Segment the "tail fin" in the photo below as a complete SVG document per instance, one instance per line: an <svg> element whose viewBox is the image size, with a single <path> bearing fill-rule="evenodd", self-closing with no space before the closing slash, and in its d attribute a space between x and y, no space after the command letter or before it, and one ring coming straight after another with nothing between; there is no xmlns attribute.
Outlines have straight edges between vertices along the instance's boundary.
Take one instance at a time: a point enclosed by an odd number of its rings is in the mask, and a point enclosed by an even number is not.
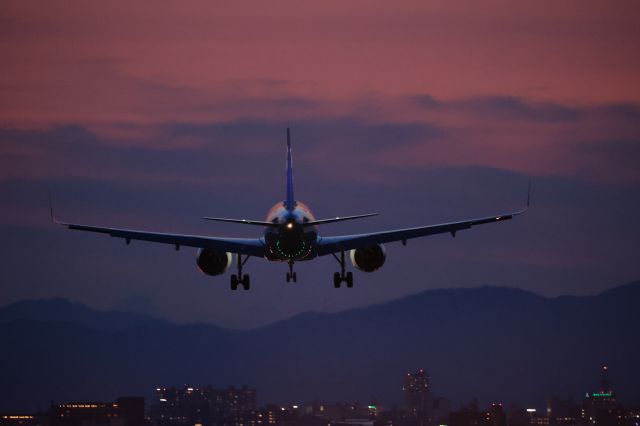
<svg viewBox="0 0 640 426"><path fill-rule="evenodd" d="M287 186L286 193L285 208L290 211L295 208L295 204L293 188L293 179L292 158L291 149L290 130L291 129L287 128Z"/></svg>

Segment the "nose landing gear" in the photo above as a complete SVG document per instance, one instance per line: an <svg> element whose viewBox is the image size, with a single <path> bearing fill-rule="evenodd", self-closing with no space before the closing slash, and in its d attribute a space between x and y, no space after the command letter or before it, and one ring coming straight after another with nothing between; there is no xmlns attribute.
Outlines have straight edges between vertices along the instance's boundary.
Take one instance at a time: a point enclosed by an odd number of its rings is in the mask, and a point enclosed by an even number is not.
<svg viewBox="0 0 640 426"><path fill-rule="evenodd" d="M334 254L332 254L335 259L340 263L341 268L341 272L334 272L333 278L334 288L340 288L342 282L345 282L347 287L352 289L353 285L353 273L349 272L345 273L346 266L345 265L345 255L344 251L342 251L339 258Z"/></svg>
<svg viewBox="0 0 640 426"><path fill-rule="evenodd" d="M239 252L237 255L237 262L238 274L231 274L230 290L237 290L238 285L242 285L245 291L250 289L250 275L242 273L242 268L249 258L249 256L246 256L243 261L242 256Z"/></svg>
<svg viewBox="0 0 640 426"><path fill-rule="evenodd" d="M293 266L294 262L293 261L289 261L288 263L289 267L289 272L287 272L286 277L286 282L292 282L290 281L297 282L297 276L296 272L293 272Z"/></svg>

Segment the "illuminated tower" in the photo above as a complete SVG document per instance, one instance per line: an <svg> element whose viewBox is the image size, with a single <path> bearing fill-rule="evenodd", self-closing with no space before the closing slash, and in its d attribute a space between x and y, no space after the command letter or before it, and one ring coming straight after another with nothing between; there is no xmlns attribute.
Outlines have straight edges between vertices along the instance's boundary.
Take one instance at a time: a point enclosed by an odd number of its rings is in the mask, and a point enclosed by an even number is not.
<svg viewBox="0 0 640 426"><path fill-rule="evenodd" d="M431 420L432 397L430 388L429 377L422 368L415 373L407 373L405 377L405 384L403 388L405 393L407 408L410 415L417 418L421 424L428 424Z"/></svg>
<svg viewBox="0 0 640 426"><path fill-rule="evenodd" d="M608 366L604 365L602 369L602 376L600 384L600 389L596 392L586 392L582 413L583 420L587 425L610 426L615 426L619 424L619 419L618 415L620 411L608 377Z"/></svg>
<svg viewBox="0 0 640 426"><path fill-rule="evenodd" d="M604 365L602 369L602 374L600 392L603 393L608 393L612 394L612 392L610 382L608 375L608 366Z"/></svg>

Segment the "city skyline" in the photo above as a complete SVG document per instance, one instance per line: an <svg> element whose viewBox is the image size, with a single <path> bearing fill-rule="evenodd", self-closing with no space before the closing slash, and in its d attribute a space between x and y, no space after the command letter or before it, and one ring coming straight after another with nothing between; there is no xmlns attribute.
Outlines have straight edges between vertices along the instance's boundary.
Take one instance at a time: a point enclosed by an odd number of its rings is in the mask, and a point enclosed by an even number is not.
<svg viewBox="0 0 640 426"><path fill-rule="evenodd" d="M287 404L272 401L257 404L257 390L245 385L238 387L216 388L210 385L202 386L189 385L157 387L154 396L145 401L144 397L117 397L115 403L82 399L58 403L51 401L50 409L33 412L3 410L0 414L0 426L26 425L71 425L110 424L117 419L124 422L124 426L140 426L144 424L161 426L182 425L222 426L226 425L251 426L263 424L308 425L323 420L331 425L350 424L374 424L426 426L440 425L447 426L538 426L542 425L561 426L636 426L640 421L640 408L636 405L624 407L616 401L614 387L609 378L609 367L602 365L600 385L595 392L587 391L581 404L572 397L565 399L548 395L545 407L534 407L530 404L511 403L507 409L498 401L490 402L484 410L475 398L468 403L452 405L448 398L436 396L429 381L428 373L423 368L406 373L402 390L406 397L404 404L389 406L372 399L365 402L330 402L318 400Z"/></svg>

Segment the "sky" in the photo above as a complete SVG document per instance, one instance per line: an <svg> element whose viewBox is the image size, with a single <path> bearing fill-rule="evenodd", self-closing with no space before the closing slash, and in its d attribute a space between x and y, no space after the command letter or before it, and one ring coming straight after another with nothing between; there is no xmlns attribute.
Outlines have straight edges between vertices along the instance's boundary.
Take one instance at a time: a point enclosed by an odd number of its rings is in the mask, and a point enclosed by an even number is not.
<svg viewBox="0 0 640 426"><path fill-rule="evenodd" d="M547 296L594 294L640 278L637 255L640 238L640 31L637 1L401 2L330 1L318 2L153 2L56 2L4 1L0 7L0 220L0 306L23 299L63 297L100 309L122 309L151 314L180 322L205 322L233 328L257 327L307 311L332 312L379 303L430 289L498 285L517 287ZM330 256L296 266L299 283L285 284L286 265L251 258L245 267L252 280L251 292L229 291L228 276L208 277L196 271L194 250L120 240L56 228L49 219L47 190L54 194L56 213L61 220L97 225L213 235L257 237L261 229L202 221L202 215L263 219L267 209L284 198L285 128L292 128L296 193L320 217L380 212L380 217L322 227L326 235L421 225L510 212L524 208L528 179L533 180L532 210L512 221L479 227L450 236L436 236L387 246L387 263L375 274L356 272L354 289L333 289L332 274L339 266Z"/></svg>

